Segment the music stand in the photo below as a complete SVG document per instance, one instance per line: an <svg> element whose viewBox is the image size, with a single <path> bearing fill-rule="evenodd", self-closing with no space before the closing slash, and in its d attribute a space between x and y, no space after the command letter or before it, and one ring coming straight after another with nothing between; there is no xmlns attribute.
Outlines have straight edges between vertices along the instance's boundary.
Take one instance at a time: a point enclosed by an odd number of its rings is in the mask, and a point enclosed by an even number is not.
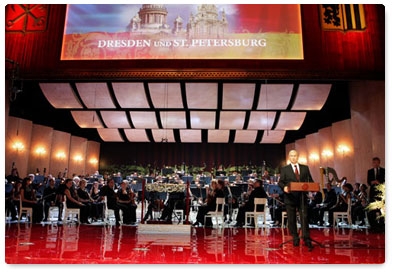
<svg viewBox="0 0 395 273"><path fill-rule="evenodd" d="M320 183L312 182L290 182L288 186L290 191L308 192L310 191L315 192L320 191ZM302 193L301 197L302 209L301 217L302 224L301 222L302 227L301 228L305 227L306 223L303 221L305 221L305 217L303 217L307 212L304 211L305 207L304 202L304 196ZM321 247L323 247L323 245L315 240L314 240L310 238L311 241L316 243ZM293 239L280 243L280 247L286 243L287 243L294 240ZM313 250L309 247L309 251Z"/></svg>

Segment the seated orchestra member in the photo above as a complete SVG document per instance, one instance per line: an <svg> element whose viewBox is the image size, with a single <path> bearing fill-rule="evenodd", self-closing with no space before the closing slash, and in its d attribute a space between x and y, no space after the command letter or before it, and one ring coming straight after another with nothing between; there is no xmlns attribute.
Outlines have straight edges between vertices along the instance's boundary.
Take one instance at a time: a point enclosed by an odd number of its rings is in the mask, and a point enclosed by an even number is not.
<svg viewBox="0 0 395 273"><path fill-rule="evenodd" d="M308 212L309 220L309 224L313 224L316 225L318 221L319 217L319 209L321 202L322 204L323 198L322 194L319 190L318 192L313 192L309 195Z"/></svg>
<svg viewBox="0 0 395 273"><path fill-rule="evenodd" d="M343 186L343 191L342 193L338 195L338 199L336 204L328 210L328 215L329 221L328 219L329 226L332 226L333 222L333 212L343 212L347 211L348 207L348 202L352 197L353 186L349 183L345 183Z"/></svg>
<svg viewBox="0 0 395 273"><path fill-rule="evenodd" d="M273 227L278 227L281 225L282 217L282 212L286 210L284 202L284 194L282 193L274 193L269 196L271 197L268 201L269 211L273 222Z"/></svg>
<svg viewBox="0 0 395 273"><path fill-rule="evenodd" d="M43 194L44 210L44 222L48 220L49 212L49 208L51 207L58 206L60 212L61 208L58 203L57 205L56 199L56 195L57 189L55 186L55 180L54 178L50 178L48 182L49 183L47 187L44 190Z"/></svg>
<svg viewBox="0 0 395 273"><path fill-rule="evenodd" d="M43 219L43 207L42 203L37 200L36 196L35 191L33 188L32 181L30 177L27 177L23 179L22 184L20 191L20 197L22 202L22 206L25 207L30 207L33 209L32 222L35 223L40 223Z"/></svg>
<svg viewBox="0 0 395 273"><path fill-rule="evenodd" d="M89 193L92 199L94 204L96 204L96 212L94 212L96 219L100 219L102 220L104 216L103 215L104 203L100 195L100 190L101 184L100 186L99 181L94 181Z"/></svg>
<svg viewBox="0 0 395 273"><path fill-rule="evenodd" d="M328 182L326 184L326 191L324 190L325 197L323 202L320 206L318 210L318 215L317 224L321 226L325 225L324 224L324 217L325 211L329 211L329 209L335 205L337 201L337 194L335 190L336 189L333 189L331 184L332 183Z"/></svg>
<svg viewBox="0 0 395 273"><path fill-rule="evenodd" d="M120 187L117 192L117 203L118 207L122 210L123 214L123 218L122 220L124 224L133 224L133 226L136 222L136 211L137 205L135 204L134 193L133 191L128 188L128 180L123 180L120 185Z"/></svg>
<svg viewBox="0 0 395 273"><path fill-rule="evenodd" d="M18 205L19 207L19 198L18 200L14 200L15 192L16 190L14 186L14 182L16 184L21 184L20 182L16 182L12 181L12 182L7 180L6 182L5 195L5 206L6 212L9 211L11 215L11 221L16 221L17 219L17 211L16 206ZM18 203L15 202L18 201Z"/></svg>
<svg viewBox="0 0 395 273"><path fill-rule="evenodd" d="M67 208L79 208L80 210L80 222L84 224L90 224L89 219L88 221L90 207L86 205L82 202L80 201L76 192L73 188L73 179L67 179L66 178L65 183L66 188L64 190L64 194L66 197L66 204Z"/></svg>
<svg viewBox="0 0 395 273"><path fill-rule="evenodd" d="M99 214L100 211L103 211L103 205L104 204L95 202L91 196L86 188L87 182L84 178L79 181L79 186L77 190L78 199L85 205L89 207L89 216L92 220L93 221L97 221Z"/></svg>
<svg viewBox="0 0 395 273"><path fill-rule="evenodd" d="M163 210L162 213L161 218L160 216L159 220L164 221L171 221L172 219L173 210L176 209L183 209L184 211L184 216L185 214L185 191L177 192L179 191L176 191L168 193L168 197ZM180 179L175 181L175 183L178 183L183 184L183 181ZM182 218L180 221L183 220Z"/></svg>
<svg viewBox="0 0 395 273"><path fill-rule="evenodd" d="M114 190L115 184L114 180L113 178L109 178L106 185L104 185L101 189L99 194L104 198L105 196L107 199L107 208L104 209L110 209L114 210L114 212L116 220L116 225L119 226L121 221L120 216L120 211L119 213L120 208L118 205L118 197Z"/></svg>
<svg viewBox="0 0 395 273"><path fill-rule="evenodd" d="M62 178L60 183L57 188L56 193L56 204L58 204L59 208L59 210L58 221L62 221L62 215L64 207L64 200L65 202L64 192L67 187L66 186L65 179Z"/></svg>
<svg viewBox="0 0 395 273"><path fill-rule="evenodd" d="M237 214L235 227L240 227L244 226L245 222L245 213L248 211L254 211L254 199L257 198L268 198L266 192L263 187L263 181L260 179L255 179L252 186L253 186L252 190L248 190L248 199L245 203L240 205L238 210L238 214ZM264 205L259 205L257 208L258 211L264 211ZM254 220L253 219L250 225L255 226Z"/></svg>
<svg viewBox="0 0 395 273"><path fill-rule="evenodd" d="M357 221L360 221L360 225L363 226L365 225L365 211L366 207L368 204L368 193L366 184L361 184L359 193L356 197L355 195L356 201L352 208L352 220L353 224L357 224Z"/></svg>
<svg viewBox="0 0 395 273"><path fill-rule="evenodd" d="M196 222L192 225L194 226L203 225L204 223L204 216L210 211L215 211L216 207L216 198L223 198L225 197L224 188L224 181L222 180L217 180L213 179L215 187L213 191L211 192L206 196L207 202L199 207L196 219ZM206 227L212 227L212 222L210 217L206 224Z"/></svg>
<svg viewBox="0 0 395 273"><path fill-rule="evenodd" d="M150 191L149 193L148 191L148 196L146 199L148 202L147 211L143 219L145 220L143 221L147 221L148 219L153 220L153 212L154 210L159 211L164 208L162 207L163 203L163 200L161 200L158 192L156 191Z"/></svg>

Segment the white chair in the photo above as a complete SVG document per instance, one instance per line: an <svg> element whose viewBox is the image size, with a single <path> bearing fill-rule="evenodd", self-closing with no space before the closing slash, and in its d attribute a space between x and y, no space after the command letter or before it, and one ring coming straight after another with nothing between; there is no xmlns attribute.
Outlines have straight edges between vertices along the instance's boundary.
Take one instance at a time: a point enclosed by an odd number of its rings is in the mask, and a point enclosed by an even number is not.
<svg viewBox="0 0 395 273"><path fill-rule="evenodd" d="M349 197L347 205L348 203L347 211L343 212L333 212L333 227L337 227L339 226L337 220L340 219L339 223L343 221L343 219L347 219L347 222L350 227L352 226L351 213L351 197L350 199Z"/></svg>
<svg viewBox="0 0 395 273"><path fill-rule="evenodd" d="M78 208L68 208L67 205L67 197L65 194L64 203L63 201L64 211L64 215L63 222L67 223L65 222L72 221L70 222L76 221L79 225L80 223L80 209Z"/></svg>
<svg viewBox="0 0 395 273"><path fill-rule="evenodd" d="M266 223L266 209L267 199L265 198L254 198L254 211L246 211L245 216L245 223L246 223L245 227L247 227L248 219L252 218L253 216L254 220L255 228L259 227L258 226L258 217L261 216L263 217L263 225L267 224ZM262 211L257 211L257 207L260 205L261 207L263 204L264 210Z"/></svg>
<svg viewBox="0 0 395 273"><path fill-rule="evenodd" d="M29 207L23 207L22 204L22 198L18 199L20 200L20 210L18 214L19 214L18 217L19 218L18 221L20 221L23 213L26 217L26 221L30 221L31 223L33 214L33 208Z"/></svg>
<svg viewBox="0 0 395 273"><path fill-rule="evenodd" d="M281 228L283 228L286 226L284 225L285 219L289 218L287 217L287 213L286 211L282 211L282 215ZM297 218L297 225L300 221L299 213L297 210L296 214Z"/></svg>
<svg viewBox="0 0 395 273"><path fill-rule="evenodd" d="M281 228L284 228L286 226L284 225L285 219L287 219L287 212L286 211L282 211L282 215Z"/></svg>
<svg viewBox="0 0 395 273"><path fill-rule="evenodd" d="M58 220L59 216L59 207L57 206L50 206L48 212L48 218L47 220L51 222L55 221L56 222Z"/></svg>
<svg viewBox="0 0 395 273"><path fill-rule="evenodd" d="M224 222L224 212L223 212L225 204L225 198L216 197L216 210L214 211L210 211L205 215L204 220L204 225L206 225L206 220L207 218L211 218L213 220L215 219L217 229L219 226L219 219L223 220L222 221L222 225Z"/></svg>

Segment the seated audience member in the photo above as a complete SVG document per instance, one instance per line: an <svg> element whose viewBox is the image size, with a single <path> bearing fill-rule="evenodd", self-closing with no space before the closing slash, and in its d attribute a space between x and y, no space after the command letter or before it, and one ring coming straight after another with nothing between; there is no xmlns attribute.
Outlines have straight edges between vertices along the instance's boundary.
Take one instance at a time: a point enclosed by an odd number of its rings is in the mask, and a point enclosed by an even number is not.
<svg viewBox="0 0 395 273"><path fill-rule="evenodd" d="M253 189L248 195L248 201L245 203L240 205L238 210L238 214L237 214L235 227L240 227L244 226L245 222L245 215L247 211L254 211L254 199L257 198L268 198L268 197L263 187L263 181L259 179L255 179L253 183ZM258 211L264 211L264 205L259 205L257 208ZM252 220L251 223L252 226L255 226L254 220Z"/></svg>
<svg viewBox="0 0 395 273"><path fill-rule="evenodd" d="M329 226L332 226L333 222L333 212L343 212L347 211L348 207L348 201L352 199L352 195L353 187L350 183L345 183L343 186L343 191L342 193L338 195L338 199L336 205L328 209L328 215L329 221L328 219Z"/></svg>
<svg viewBox="0 0 395 273"><path fill-rule="evenodd" d="M337 194L335 190L336 189L333 189L331 184L332 183L328 182L326 184L326 189L324 189L325 198L319 209L318 214L318 225L323 226L324 224L324 217L325 211L329 211L329 209L333 207L337 202Z"/></svg>
<svg viewBox="0 0 395 273"><path fill-rule="evenodd" d="M55 180L54 178L50 178L48 182L49 183L47 187L44 190L43 194L44 210L44 220L42 221L48 221L49 212L49 208L51 207L58 206L59 210L59 214L61 209L56 202L56 194L57 190L55 186Z"/></svg>
<svg viewBox="0 0 395 273"><path fill-rule="evenodd" d="M110 209L114 210L114 212L116 220L116 225L119 226L121 221L120 216L120 209L118 205L118 197L115 191L114 192L115 186L115 182L113 178L109 178L107 181L107 184L102 187L99 194L104 198L107 198L107 207L104 209Z"/></svg>
<svg viewBox="0 0 395 273"><path fill-rule="evenodd" d="M137 207L135 203L134 197L134 193L128 187L127 180L123 180L120 185L120 187L117 192L117 203L118 207L122 210L123 214L122 215L123 219L122 220L124 224L135 224L136 222L136 209Z"/></svg>
<svg viewBox="0 0 395 273"><path fill-rule="evenodd" d="M64 195L66 196L66 204L67 208L79 208L80 210L80 222L85 224L89 224L90 222L88 221L89 213L89 206L84 205L84 203L80 201L79 200L78 196L75 190L73 190L73 180L71 179L66 179L65 184L66 187L64 191Z"/></svg>
<svg viewBox="0 0 395 273"><path fill-rule="evenodd" d="M20 197L22 202L22 206L25 207L29 207L33 209L32 222L35 223L40 223L43 219L43 207L42 203L37 200L36 196L35 191L33 188L32 181L30 177L25 177L22 182L22 186L20 190Z"/></svg>
<svg viewBox="0 0 395 273"><path fill-rule="evenodd" d="M196 222L192 225L194 226L203 225L204 223L204 216L210 211L215 211L216 209L216 198L223 198L225 197L224 190L224 181L222 180L216 180L214 184L215 186L214 190L207 195L206 198L207 202L199 207L196 219ZM207 222L206 223L206 227L212 227L212 223L211 218L208 218ZM221 210L223 209L222 207Z"/></svg>

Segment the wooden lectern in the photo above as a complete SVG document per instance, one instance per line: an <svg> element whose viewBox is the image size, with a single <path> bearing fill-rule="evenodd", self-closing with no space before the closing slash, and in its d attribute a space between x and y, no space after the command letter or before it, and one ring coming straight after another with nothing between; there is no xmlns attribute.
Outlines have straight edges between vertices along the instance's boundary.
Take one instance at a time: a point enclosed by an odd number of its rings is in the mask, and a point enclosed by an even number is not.
<svg viewBox="0 0 395 273"><path fill-rule="evenodd" d="M316 192L320 191L320 183L312 182L290 182L288 186L290 191L295 191Z"/></svg>
<svg viewBox="0 0 395 273"><path fill-rule="evenodd" d="M316 192L320 191L320 183L312 182L290 182L288 185L290 191L299 192ZM302 228L307 225L308 227L308 223L305 223L304 221L305 217L301 216L308 212L304 211L305 207L304 203L305 199L301 193L302 210L303 211L299 212L303 214L299 217L302 219ZM310 238L312 242L316 242L320 247L324 246L320 243ZM293 239L287 241L280 244L280 247L286 243L292 241ZM313 247L309 247L309 251L311 251Z"/></svg>

